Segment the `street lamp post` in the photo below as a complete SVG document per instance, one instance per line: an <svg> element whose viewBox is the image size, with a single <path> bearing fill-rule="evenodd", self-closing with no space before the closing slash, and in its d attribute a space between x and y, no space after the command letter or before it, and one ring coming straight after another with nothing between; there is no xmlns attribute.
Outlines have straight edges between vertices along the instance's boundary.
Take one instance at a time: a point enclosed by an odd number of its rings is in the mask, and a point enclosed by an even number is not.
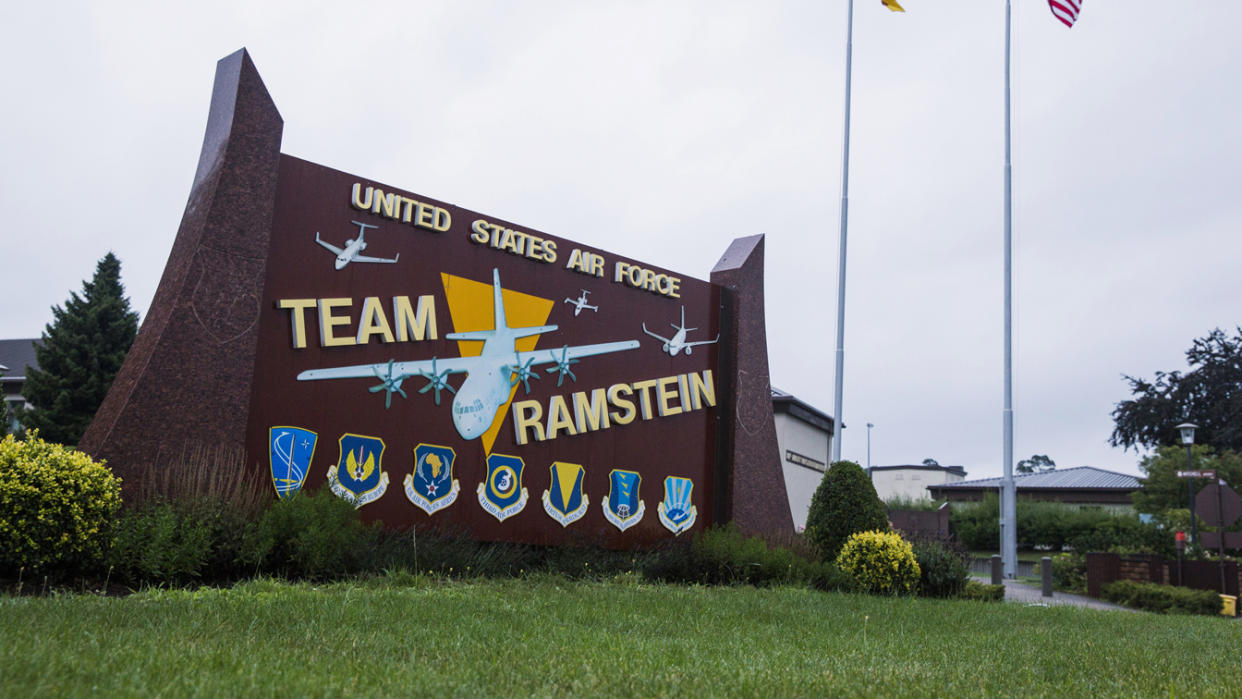
<svg viewBox="0 0 1242 699"><path fill-rule="evenodd" d="M867 465L868 473L870 473L871 465L871 451L870 434L871 430L874 426L874 423L866 422L867 432Z"/></svg>
<svg viewBox="0 0 1242 699"><path fill-rule="evenodd" d="M1187 471L1193 470L1192 457L1192 446L1194 442L1194 435L1197 425L1187 422L1177 426L1181 436L1182 443L1186 446L1187 456ZM1195 503L1193 483L1195 479L1192 477L1187 479L1188 487L1188 496L1191 525L1191 543L1197 543L1197 527L1195 511Z"/></svg>

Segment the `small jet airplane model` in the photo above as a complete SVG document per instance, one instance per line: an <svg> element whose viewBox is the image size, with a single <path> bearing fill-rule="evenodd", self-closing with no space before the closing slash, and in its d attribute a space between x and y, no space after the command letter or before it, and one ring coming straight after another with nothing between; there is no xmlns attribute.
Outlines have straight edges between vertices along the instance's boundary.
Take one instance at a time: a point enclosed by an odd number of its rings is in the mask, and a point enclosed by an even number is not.
<svg viewBox="0 0 1242 699"><path fill-rule="evenodd" d="M355 221L350 221L360 228L358 237L347 241L344 248L339 248L325 241L321 240L318 232L316 232L316 242L325 248L336 254L335 269L339 271L351 262L380 263L397 263L400 254L391 259L366 256L360 254L368 245L364 240L364 233L367 228L377 228L378 226Z"/></svg>
<svg viewBox="0 0 1242 699"><path fill-rule="evenodd" d="M576 382L576 377L570 367L582 357L636 349L639 341L632 340L520 352L516 350L516 339L556 331L557 325L511 327L507 325L498 270L493 269L494 329L445 334L448 340L483 341L482 353L477 356L395 362L308 370L298 374L298 381L355 378L378 378L382 383L370 388L371 392L385 391L386 407L390 407L393 392L406 397L401 382L415 376L427 379L428 383L418 393L424 393L434 389L436 405L440 404L440 391L446 389L455 394L452 405L452 420L462 439L470 440L480 437L492 424L500 408L510 399L513 387L520 381L530 393L530 379L540 379L532 367L542 364L554 364L546 372L559 373L558 387L567 376ZM448 375L465 372L467 376L459 389L454 389L447 381Z"/></svg>
<svg viewBox="0 0 1242 699"><path fill-rule="evenodd" d="M592 306L587 303L587 296L590 292L583 288L581 296L577 299L566 298L564 302L569 303L575 306L574 316L578 316L582 309L585 308L598 312L598 306Z"/></svg>
<svg viewBox="0 0 1242 699"><path fill-rule="evenodd" d="M686 355L690 355L692 346L713 344L719 341L719 334L712 341L704 341L686 342L686 336L687 332L698 328L690 328L685 326L685 312L683 305L681 311L681 324L669 323L677 331L671 339L663 337L648 330L643 322L643 331L650 336L663 341L663 351L674 357L684 349Z"/></svg>

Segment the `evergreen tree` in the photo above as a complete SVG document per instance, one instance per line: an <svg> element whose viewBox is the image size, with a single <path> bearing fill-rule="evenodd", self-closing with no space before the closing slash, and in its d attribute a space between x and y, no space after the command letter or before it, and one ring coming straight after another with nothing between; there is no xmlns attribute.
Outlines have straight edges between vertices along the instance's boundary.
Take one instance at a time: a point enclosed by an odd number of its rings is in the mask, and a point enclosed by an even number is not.
<svg viewBox="0 0 1242 699"><path fill-rule="evenodd" d="M809 508L805 533L807 540L817 549L824 560L833 560L850 535L864 531L890 531L886 508L879 498L870 478L859 464L849 461L838 461L831 465L814 494Z"/></svg>
<svg viewBox="0 0 1242 699"><path fill-rule="evenodd" d="M43 440L76 445L100 406L136 335L139 314L131 310L120 280L120 262L110 251L98 264L93 279L83 284L82 296L72 291L64 307L53 306L53 322L45 327L41 346L36 343L35 352L39 367L28 371L22 393L33 408L24 409L19 417L26 429L38 429Z"/></svg>

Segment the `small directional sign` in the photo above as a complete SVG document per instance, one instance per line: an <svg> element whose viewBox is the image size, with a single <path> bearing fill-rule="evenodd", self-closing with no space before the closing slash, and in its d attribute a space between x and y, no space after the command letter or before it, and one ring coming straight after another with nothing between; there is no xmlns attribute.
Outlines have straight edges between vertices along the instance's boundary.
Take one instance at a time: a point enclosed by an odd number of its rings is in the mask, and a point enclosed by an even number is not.
<svg viewBox="0 0 1242 699"><path fill-rule="evenodd" d="M1176 472L1178 478L1216 478L1216 470L1180 470Z"/></svg>

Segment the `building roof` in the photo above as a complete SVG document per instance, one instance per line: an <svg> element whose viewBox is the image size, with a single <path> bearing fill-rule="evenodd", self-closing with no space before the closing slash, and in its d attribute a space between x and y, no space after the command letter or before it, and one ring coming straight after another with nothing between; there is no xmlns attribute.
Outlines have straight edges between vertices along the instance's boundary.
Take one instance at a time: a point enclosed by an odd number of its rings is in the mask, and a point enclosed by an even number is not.
<svg viewBox="0 0 1242 699"><path fill-rule="evenodd" d="M0 340L0 364L8 368L3 377L4 381L24 381L27 373L26 366L38 368L34 345L39 342L39 338L30 338L26 339L18 339Z"/></svg>
<svg viewBox="0 0 1242 699"><path fill-rule="evenodd" d="M1138 477L1087 466L1084 466L1033 474L1014 474L1015 487L1019 490L1117 490L1132 491L1142 488ZM940 490L977 490L998 489L1001 485L1003 478L990 478L935 485L928 487Z"/></svg>
<svg viewBox="0 0 1242 699"><path fill-rule="evenodd" d="M959 465L951 465L947 466L937 465L927 465L919 464L917 465L902 465L872 466L870 470L875 471L912 470L945 472L965 476L966 472L963 466Z"/></svg>
<svg viewBox="0 0 1242 699"><path fill-rule="evenodd" d="M774 411L787 413L802 420L831 434L835 434L835 422L832 417L808 404L794 396L772 386L771 389Z"/></svg>

